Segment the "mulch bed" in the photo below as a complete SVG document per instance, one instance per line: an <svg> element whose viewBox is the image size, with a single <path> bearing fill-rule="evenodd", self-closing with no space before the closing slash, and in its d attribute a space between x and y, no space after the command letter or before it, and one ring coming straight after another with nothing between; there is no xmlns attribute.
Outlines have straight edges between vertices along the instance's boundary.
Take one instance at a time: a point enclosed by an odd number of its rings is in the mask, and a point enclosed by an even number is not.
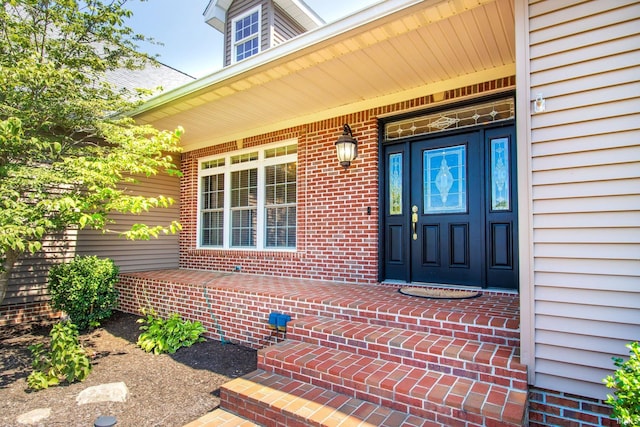
<svg viewBox="0 0 640 427"><path fill-rule="evenodd" d="M241 376L256 369L256 351L242 346L211 340L180 349L174 355L157 355L147 354L135 345L139 332L138 316L115 311L114 316L103 323L101 327L81 336L81 341L92 357L93 370L84 382L58 386L35 392L28 391L26 380L31 371L31 356L28 346L48 339L50 326L30 325L0 327L0 426L18 426L17 417L38 408L51 408L51 416L36 426L76 426L91 427L98 416L107 415L117 417L117 427L174 426L181 427L219 406L219 387L233 378ZM76 396L87 387L114 382L124 382L130 391L128 399L125 403L107 402L77 405Z"/></svg>

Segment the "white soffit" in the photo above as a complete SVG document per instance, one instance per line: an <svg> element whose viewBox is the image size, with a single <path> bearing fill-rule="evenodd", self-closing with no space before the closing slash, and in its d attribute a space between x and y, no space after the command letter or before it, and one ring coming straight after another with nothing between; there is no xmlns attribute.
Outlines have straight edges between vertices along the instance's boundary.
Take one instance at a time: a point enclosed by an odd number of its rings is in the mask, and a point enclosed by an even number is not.
<svg viewBox="0 0 640 427"><path fill-rule="evenodd" d="M181 141L187 151L388 104L515 74L514 17L513 0L454 0L446 1L388 0L347 18L314 30L255 56L151 100L132 114L141 122L152 124L161 129L172 129L180 125L187 130Z"/></svg>
<svg viewBox="0 0 640 427"><path fill-rule="evenodd" d="M310 30L319 27L325 23L320 16L319 16L301 0L274 0L285 12L304 27L305 29Z"/></svg>

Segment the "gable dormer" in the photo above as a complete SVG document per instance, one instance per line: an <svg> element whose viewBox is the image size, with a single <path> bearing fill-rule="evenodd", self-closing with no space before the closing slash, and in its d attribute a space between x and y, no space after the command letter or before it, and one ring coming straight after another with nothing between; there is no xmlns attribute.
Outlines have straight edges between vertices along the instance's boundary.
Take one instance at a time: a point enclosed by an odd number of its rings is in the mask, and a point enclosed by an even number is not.
<svg viewBox="0 0 640 427"><path fill-rule="evenodd" d="M205 21L224 35L224 67L233 64L277 45L287 40L324 24L323 20L301 0L210 0L204 14Z"/></svg>

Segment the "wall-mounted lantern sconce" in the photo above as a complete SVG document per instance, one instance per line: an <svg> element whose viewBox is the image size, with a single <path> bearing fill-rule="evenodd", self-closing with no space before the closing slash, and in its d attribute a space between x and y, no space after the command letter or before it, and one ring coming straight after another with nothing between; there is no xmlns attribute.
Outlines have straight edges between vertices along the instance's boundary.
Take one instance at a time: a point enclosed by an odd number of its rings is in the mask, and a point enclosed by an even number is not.
<svg viewBox="0 0 640 427"><path fill-rule="evenodd" d="M342 166L346 169L350 166L351 162L357 158L357 140L353 136L350 126L348 124L344 124L343 129L343 133L339 137L335 144L337 152L337 156L341 166Z"/></svg>

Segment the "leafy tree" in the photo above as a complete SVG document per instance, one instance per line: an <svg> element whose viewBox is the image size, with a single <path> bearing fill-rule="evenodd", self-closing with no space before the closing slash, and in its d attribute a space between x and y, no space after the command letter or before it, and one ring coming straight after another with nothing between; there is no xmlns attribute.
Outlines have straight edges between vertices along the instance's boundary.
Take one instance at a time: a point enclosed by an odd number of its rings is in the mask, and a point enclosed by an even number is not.
<svg viewBox="0 0 640 427"><path fill-rule="evenodd" d="M72 227L108 230L108 212L140 213L152 208L170 206L174 201L164 196L146 197L131 195L123 189L138 176L161 173L178 174L172 156L179 151L179 139L183 130L161 131L147 125L137 125L131 118L118 114L133 109L148 92L120 90L105 80L105 73L118 69L138 69L153 60L136 51L136 42L145 39L123 24L132 13L124 7L125 1L77 0L1 0L0 5L0 304L6 295L8 277L18 258L25 252L33 253L40 250L44 236ZM175 222L168 227L137 224L123 234L128 238L150 238L164 232L176 232L180 225Z"/></svg>

